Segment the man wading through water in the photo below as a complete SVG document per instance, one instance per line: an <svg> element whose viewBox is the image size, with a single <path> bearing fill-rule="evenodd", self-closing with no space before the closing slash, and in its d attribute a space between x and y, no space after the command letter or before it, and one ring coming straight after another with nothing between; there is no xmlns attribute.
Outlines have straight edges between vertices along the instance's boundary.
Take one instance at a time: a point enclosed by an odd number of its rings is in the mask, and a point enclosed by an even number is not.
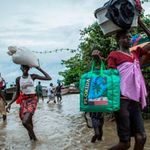
<svg viewBox="0 0 150 150"><path fill-rule="evenodd" d="M30 139L36 141L37 139L33 130L33 125L32 118L36 108L37 104L37 98L34 86L34 81L35 79L44 80L51 80L51 77L43 70L39 67L36 67L36 69L40 71L45 76L41 76L36 74L31 74L31 75L28 73L30 68L28 67L30 66L23 65L22 64L20 69L21 69L23 74L22 75L21 77L17 77L16 80L16 91L15 95L12 100L8 105L6 109L8 111L10 110L11 106L12 103L16 101L16 103L20 104L20 108L19 115L23 125L27 130L29 135Z"/></svg>

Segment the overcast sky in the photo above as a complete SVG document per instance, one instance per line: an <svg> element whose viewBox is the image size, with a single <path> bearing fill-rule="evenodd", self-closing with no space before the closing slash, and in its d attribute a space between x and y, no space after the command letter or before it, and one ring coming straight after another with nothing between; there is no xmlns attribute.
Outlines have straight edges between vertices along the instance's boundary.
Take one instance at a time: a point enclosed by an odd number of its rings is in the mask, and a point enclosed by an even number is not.
<svg viewBox="0 0 150 150"><path fill-rule="evenodd" d="M17 76L21 75L20 67L12 62L11 57L7 55L8 46L13 45L24 47L26 47L31 50L36 51L54 50L60 48L68 48L75 49L78 47L80 35L80 30L96 21L94 14L95 9L102 6L107 0L44 0L0 0L0 11L1 9L0 18L0 66L0 71L2 75L9 84L15 81ZM44 70L48 72L53 79L52 82L56 84L57 79L62 79L62 77L58 76L58 71L62 71L66 68L60 64L61 59L66 59L74 55L66 51L61 52L55 52L47 54L36 54L40 61L41 66ZM146 11L147 15L150 11L150 2L143 4L143 7ZM47 85L51 82L43 82L43 85ZM32 69L30 73L35 72L35 69Z"/></svg>

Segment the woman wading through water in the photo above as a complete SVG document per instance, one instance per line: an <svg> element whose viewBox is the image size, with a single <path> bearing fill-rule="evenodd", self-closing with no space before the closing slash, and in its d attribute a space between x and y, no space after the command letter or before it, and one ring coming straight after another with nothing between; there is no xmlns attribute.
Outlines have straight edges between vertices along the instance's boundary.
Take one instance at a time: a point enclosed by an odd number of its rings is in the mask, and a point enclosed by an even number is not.
<svg viewBox="0 0 150 150"><path fill-rule="evenodd" d="M22 75L21 77L17 77L16 80L16 91L15 95L12 100L8 105L6 109L9 113L10 107L11 109L11 104L16 101L17 104L21 104L20 105L19 115L23 125L27 130L29 135L30 139L36 141L37 139L33 130L33 125L32 118L34 113L36 109L37 103L37 98L34 86L34 81L35 79L44 80L51 80L51 77L43 70L39 67L34 67L38 70L42 73L43 73L44 76L41 76L37 74L29 74L30 67L25 65L21 65L21 69L23 74Z"/></svg>

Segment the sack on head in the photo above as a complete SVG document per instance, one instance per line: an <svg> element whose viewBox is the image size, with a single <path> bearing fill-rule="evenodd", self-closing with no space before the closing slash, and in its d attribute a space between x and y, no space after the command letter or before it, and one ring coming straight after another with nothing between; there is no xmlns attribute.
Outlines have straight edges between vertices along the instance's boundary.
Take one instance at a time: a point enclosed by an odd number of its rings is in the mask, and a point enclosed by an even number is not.
<svg viewBox="0 0 150 150"><path fill-rule="evenodd" d="M10 46L8 47L9 51L7 53L12 56L12 59L14 63L22 65L26 65L32 67L34 67L39 66L37 57L35 55L33 52L25 48L18 48L14 46L15 47L11 46Z"/></svg>

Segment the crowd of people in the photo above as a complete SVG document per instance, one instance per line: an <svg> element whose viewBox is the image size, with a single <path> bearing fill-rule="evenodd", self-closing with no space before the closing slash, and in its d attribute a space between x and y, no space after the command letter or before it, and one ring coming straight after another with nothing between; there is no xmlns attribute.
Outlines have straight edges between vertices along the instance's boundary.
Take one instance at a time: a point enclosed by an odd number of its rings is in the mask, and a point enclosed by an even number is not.
<svg viewBox="0 0 150 150"><path fill-rule="evenodd" d="M35 89L34 85L34 81L36 80L51 80L51 77L40 67L34 67L38 70L43 74L43 76L36 74L29 74L30 67L26 65L21 65L20 70L21 68L22 74L22 75L16 78L16 90L15 95L13 95L11 102L7 105L6 99L3 92L1 91L3 90L5 85L4 86L5 81L2 77L0 83L0 113L2 114L3 120L4 121L6 121L7 116L7 112L9 112L11 108L11 106L16 100L16 103L20 105L19 114L19 116L23 126L24 126L28 133L30 139L36 141L37 139L33 129L33 123L32 119L34 114L37 107L37 103L39 102L40 98L44 101L44 99L42 87L41 82L39 81L37 86L36 87ZM49 99L48 99L47 103L49 103L53 98L54 102L55 103L56 103L55 99L55 95L57 98L57 102L62 100L61 93L61 88L62 86L59 82L58 85L55 89L52 83L50 83L50 85L47 89L47 94Z"/></svg>
<svg viewBox="0 0 150 150"><path fill-rule="evenodd" d="M124 30L117 33L116 36L116 40L119 46L119 49L110 53L107 58L108 68L111 68L119 70L121 79L120 86L121 91L120 104L120 109L114 113L117 129L119 140L118 144L108 149L111 150L124 150L129 149L130 145L131 137L134 137L135 141L134 150L143 150L146 139L146 134L143 121L142 116L141 110L146 106L146 97L147 95L146 88L143 77L141 72L141 68L140 57L150 55L150 43L142 48L138 47L133 51L128 50L131 46L131 35L128 31ZM28 133L30 139L36 141L37 139L33 129L34 127L32 119L36 109L38 101L40 100L40 97L44 102L44 96L43 94L41 82L39 81L35 91L34 82L36 80L51 80L51 77L40 67L34 67L43 74L42 76L37 74L29 74L30 67L25 65L21 65L22 75L16 78L16 92L11 101L8 105L4 96L2 92L2 85L0 91L0 113L2 114L4 122L6 119L6 111L9 112L12 104L16 101L20 105L19 116L23 126L24 126ZM91 140L93 143L97 140L102 140L103 130L104 118L102 113L96 112L91 112L90 115L93 124L94 134ZM47 103L53 101L54 103L62 101L61 91L62 85L60 82L57 87L54 87L53 83L50 83L47 89L48 100ZM103 59L101 55L99 50L94 50L92 53L92 57L98 61ZM150 31L147 31L144 26L144 25L139 18L139 23L150 39Z"/></svg>
<svg viewBox="0 0 150 150"><path fill-rule="evenodd" d="M50 103L48 102L53 101L54 103L59 102L63 101L62 100L62 95L61 97L62 94L61 92L62 90L61 91L63 84L61 84L60 81L56 87L54 87L53 83L50 83L45 92L48 93L46 95L48 96L48 100L47 103ZM38 102L41 97L42 101L44 101L43 89L40 81L39 81L37 86L36 87L36 94L38 98ZM56 96L56 101L55 99Z"/></svg>

